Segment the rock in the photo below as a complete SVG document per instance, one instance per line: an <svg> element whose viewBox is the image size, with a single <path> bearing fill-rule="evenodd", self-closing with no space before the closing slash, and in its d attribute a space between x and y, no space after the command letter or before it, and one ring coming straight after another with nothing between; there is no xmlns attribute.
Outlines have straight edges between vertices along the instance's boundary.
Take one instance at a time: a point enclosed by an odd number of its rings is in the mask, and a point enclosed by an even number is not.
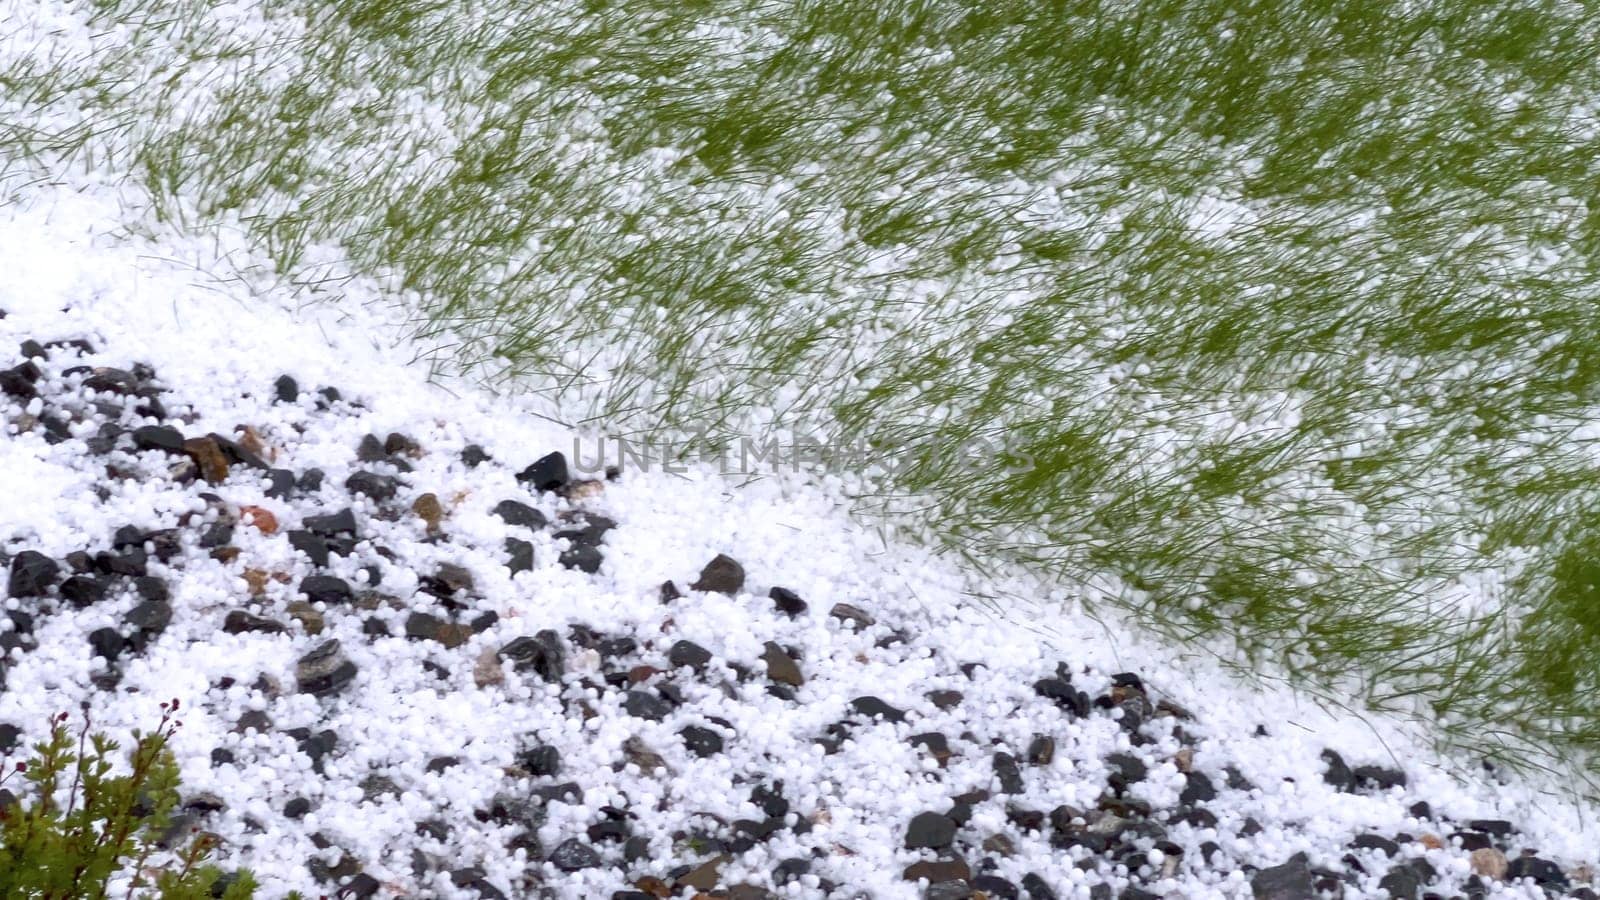
<svg viewBox="0 0 1600 900"><path fill-rule="evenodd" d="M881 718L888 722L899 723L906 721L906 714L901 710L890 705L879 698L870 695L857 698L851 701L850 708L854 713L871 718Z"/></svg>
<svg viewBox="0 0 1600 900"><path fill-rule="evenodd" d="M1000 792L1004 794L1021 794L1024 790L1024 785L1021 773L1016 760L1010 753L996 752L992 759L992 765L996 776L1000 782L1001 786Z"/></svg>
<svg viewBox="0 0 1600 900"><path fill-rule="evenodd" d="M829 617L848 624L853 624L858 631L868 628L877 623L875 619L864 611L857 607L846 603L836 603L829 612Z"/></svg>
<svg viewBox="0 0 1600 900"><path fill-rule="evenodd" d="M505 900L505 894L495 887L487 880L486 873L483 869L476 867L464 867L452 871L449 876L451 882L455 887L464 889L469 888L476 892L480 900Z"/></svg>
<svg viewBox="0 0 1600 900"><path fill-rule="evenodd" d="M287 533L288 540L292 548L306 556L315 568L325 568L330 563L330 548L327 539L323 537L306 530L294 530Z"/></svg>
<svg viewBox="0 0 1600 900"><path fill-rule="evenodd" d="M224 482L229 474L229 461L226 455L213 437L206 436L187 439L182 443L182 449L196 465L202 478L212 485Z"/></svg>
<svg viewBox="0 0 1600 900"><path fill-rule="evenodd" d="M769 596L778 610L793 618L805 613L808 607L805 601L793 591L782 587L772 587L769 592Z"/></svg>
<svg viewBox="0 0 1600 900"><path fill-rule="evenodd" d="M53 560L36 551L24 550L16 555L12 560L8 583L9 596L17 598L45 596L56 583L60 573L60 566Z"/></svg>
<svg viewBox="0 0 1600 900"><path fill-rule="evenodd" d="M712 654L699 645L687 640L679 640L669 649L668 660L674 667L691 667L697 669L702 669L712 660Z"/></svg>
<svg viewBox="0 0 1600 900"><path fill-rule="evenodd" d="M998 876L985 874L972 878L971 885L975 892L980 892L990 900L1018 900L1019 894L1015 885L1008 880Z"/></svg>
<svg viewBox="0 0 1600 900"><path fill-rule="evenodd" d="M1524 855L1510 861L1506 869L1506 880L1515 881L1525 878L1530 878L1540 885L1547 885L1565 888L1568 884L1568 879L1558 864L1534 855L1529 855L1525 850Z"/></svg>
<svg viewBox="0 0 1600 900"><path fill-rule="evenodd" d="M425 523L428 534L439 533L444 515L444 509L436 494L429 492L416 497L412 505L412 512Z"/></svg>
<svg viewBox="0 0 1600 900"><path fill-rule="evenodd" d="M369 433L362 438L358 445L356 457L359 462L376 462L385 461L389 455L385 450L382 442L373 434Z"/></svg>
<svg viewBox="0 0 1600 900"><path fill-rule="evenodd" d="M682 599L682 595L671 580L662 583L659 589L659 602L662 604L669 604L677 600Z"/></svg>
<svg viewBox="0 0 1600 900"><path fill-rule="evenodd" d="M127 624L141 632L155 634L162 632L171 623L172 611L171 604L163 600L145 600L136 605L123 619Z"/></svg>
<svg viewBox="0 0 1600 900"><path fill-rule="evenodd" d="M699 891L709 891L716 887L721 877L720 869L732 859L726 855L719 855L698 866L677 879L677 884L689 887Z"/></svg>
<svg viewBox="0 0 1600 900"><path fill-rule="evenodd" d="M1504 853L1497 848L1489 847L1484 847L1471 851L1469 858L1471 870L1474 874L1499 881L1505 880L1508 868L1508 861Z"/></svg>
<svg viewBox="0 0 1600 900"><path fill-rule="evenodd" d="M1410 866L1402 863L1394 866L1381 878L1378 886L1380 891L1384 891L1391 900L1418 900L1423 884L1418 872Z"/></svg>
<svg viewBox="0 0 1600 900"><path fill-rule="evenodd" d="M517 764L532 777L555 776L561 773L561 755L559 749L553 746L541 745L524 751L517 756Z"/></svg>
<svg viewBox="0 0 1600 900"><path fill-rule="evenodd" d="M80 609L104 600L110 587L109 580L101 576L87 575L73 575L64 580L59 587L60 596Z"/></svg>
<svg viewBox="0 0 1600 900"><path fill-rule="evenodd" d="M1207 802L1216 798L1217 792L1209 777L1202 773L1191 771L1185 775L1185 786L1180 795L1179 801L1181 805L1194 806Z"/></svg>
<svg viewBox="0 0 1600 900"><path fill-rule="evenodd" d="M204 549L213 549L229 545L234 537L234 525L228 522L220 521L209 524L199 540L199 546Z"/></svg>
<svg viewBox="0 0 1600 900"><path fill-rule="evenodd" d="M414 612L407 618L405 628L406 636L413 640L432 640L442 644L449 649L454 649L466 643L473 634L471 626L451 623L429 614Z"/></svg>
<svg viewBox="0 0 1600 900"><path fill-rule="evenodd" d="M299 660L296 671L299 691L321 697L331 696L340 692L352 681L357 673L357 667L342 656L338 639L332 639L321 644Z"/></svg>
<svg viewBox="0 0 1600 900"><path fill-rule="evenodd" d="M363 900L377 894L381 887L381 883L371 875L359 872L354 875L339 888L337 895L341 900Z"/></svg>
<svg viewBox="0 0 1600 900"><path fill-rule="evenodd" d="M1087 694L1074 688L1070 681L1059 677L1040 679L1034 685L1034 691L1038 695L1054 701L1059 708L1072 714L1074 718L1087 718L1091 711L1091 705Z"/></svg>
<svg viewBox="0 0 1600 900"><path fill-rule="evenodd" d="M308 635L319 635L325 627L325 620L323 614L306 601L293 601L286 606L286 611L293 620L299 622Z"/></svg>
<svg viewBox="0 0 1600 900"><path fill-rule="evenodd" d="M1377 834L1366 833L1357 836L1351 841L1350 846L1356 849L1374 849L1379 850L1389 857L1395 856L1399 851L1399 845L1395 842Z"/></svg>
<svg viewBox="0 0 1600 900"><path fill-rule="evenodd" d="M513 499L506 499L497 504L491 512L506 522L507 525L525 527L537 530L545 527L549 523L543 513L529 505Z"/></svg>
<svg viewBox="0 0 1600 900"><path fill-rule="evenodd" d="M742 566L737 561L723 554L719 554L702 569L698 579L689 586L693 590L707 592L718 592L730 595L737 594L743 587L745 580L745 573Z"/></svg>
<svg viewBox="0 0 1600 900"><path fill-rule="evenodd" d="M324 575L311 575L303 579L300 585L300 591L310 602L331 604L348 603L353 600L353 592L349 584L340 578Z"/></svg>
<svg viewBox="0 0 1600 900"><path fill-rule="evenodd" d="M652 693L640 690L631 690L624 693L623 708L630 716L655 721L662 721L671 711L671 706L664 700Z"/></svg>
<svg viewBox="0 0 1600 900"><path fill-rule="evenodd" d="M1475 819L1467 821L1466 825L1469 830L1493 836L1499 838L1507 838L1515 832L1515 828L1506 820Z"/></svg>
<svg viewBox="0 0 1600 900"><path fill-rule="evenodd" d="M948 848L952 844L957 828L956 822L944 815L933 812L923 812L914 816L908 825L904 840L905 849L911 850L924 848L938 850Z"/></svg>
<svg viewBox="0 0 1600 900"><path fill-rule="evenodd" d="M398 493L399 483L397 478L366 471L359 471L346 478L345 488L351 492L365 495L380 503L392 499Z"/></svg>
<svg viewBox="0 0 1600 900"><path fill-rule="evenodd" d="M565 487L570 479L566 457L561 452L553 452L534 462L516 475L517 480L527 484L536 491L556 491Z"/></svg>
<svg viewBox="0 0 1600 900"><path fill-rule="evenodd" d="M806 682L799 666L779 644L769 641L764 644L763 661L766 665L767 677L773 681L799 688Z"/></svg>
<svg viewBox="0 0 1600 900"><path fill-rule="evenodd" d="M493 457L487 453L483 447L475 443L465 446L461 453L462 462L468 469L473 469L486 462L492 461Z"/></svg>
<svg viewBox="0 0 1600 900"><path fill-rule="evenodd" d="M944 689L928 691L924 696L939 710L946 711L956 708L964 699L964 695L961 691Z"/></svg>
<svg viewBox="0 0 1600 900"><path fill-rule="evenodd" d="M644 773L650 773L659 770L668 770L665 761L660 755L652 750L639 737L633 736L623 742L623 753L626 761L636 766Z"/></svg>
<svg viewBox="0 0 1600 900"><path fill-rule="evenodd" d="M1030 764L1047 766L1051 764L1055 755L1056 745L1055 739L1048 735L1038 734L1033 737L1028 748L1026 758Z"/></svg>
<svg viewBox="0 0 1600 900"><path fill-rule="evenodd" d="M279 526L275 515L269 510L263 507L252 505L241 505L239 512L240 521L254 527L263 534L271 535L277 533Z"/></svg>
<svg viewBox="0 0 1600 900"><path fill-rule="evenodd" d="M602 551L593 546L581 543L561 552L557 562L565 568L579 571L589 574L596 574L600 569L604 559Z"/></svg>
<svg viewBox="0 0 1600 900"><path fill-rule="evenodd" d="M355 536L357 529L357 523L352 509L347 507L335 513L309 516L303 520L302 526L307 532L324 537L335 537L341 535Z"/></svg>
<svg viewBox="0 0 1600 900"><path fill-rule="evenodd" d="M406 456L414 459L419 458L423 455L422 447L412 438L404 434L391 432L384 440L383 449L388 456Z"/></svg>
<svg viewBox="0 0 1600 900"><path fill-rule="evenodd" d="M169 426L147 425L136 428L132 433L133 444L138 450L145 451L159 450L175 455L185 455L185 439L178 430Z"/></svg>
<svg viewBox="0 0 1600 900"><path fill-rule="evenodd" d="M1058 900L1057 895L1039 875L1030 873L1024 876L1021 883L1023 888L1028 894L1030 900Z"/></svg>
<svg viewBox="0 0 1600 900"><path fill-rule="evenodd" d="M105 659L109 662L115 662L124 648L124 638L116 628L102 627L90 632L88 639L92 650L95 655Z"/></svg>
<svg viewBox="0 0 1600 900"><path fill-rule="evenodd" d="M452 563L440 563L432 577L432 585L442 598L448 598L458 593L469 592L474 589L474 579L469 569Z"/></svg>
<svg viewBox="0 0 1600 900"><path fill-rule="evenodd" d="M250 632L257 633L284 633L287 629L285 625L280 622L250 613L243 610L233 610L227 614L223 628L227 634L237 634Z"/></svg>
<svg viewBox="0 0 1600 900"><path fill-rule="evenodd" d="M597 852L579 839L571 838L558 845L549 858L549 862L562 871L570 873L586 869L601 867L601 858Z"/></svg>
<svg viewBox="0 0 1600 900"><path fill-rule="evenodd" d="M1295 855L1283 864L1258 871L1251 880L1252 893L1255 900L1312 900L1315 896L1314 882L1304 853Z"/></svg>
<svg viewBox="0 0 1600 900"><path fill-rule="evenodd" d="M716 732L705 727L690 725L679 731L679 736L683 738L686 748L699 757L707 758L723 751L723 738Z"/></svg>
<svg viewBox="0 0 1600 900"><path fill-rule="evenodd" d="M518 637L502 647L499 654L502 659L512 662L516 671L532 671L548 682L559 682L565 670L565 651L559 635L553 630L545 629L530 637L526 636Z"/></svg>
<svg viewBox="0 0 1600 900"><path fill-rule="evenodd" d="M475 685L481 689L504 683L504 673L501 663L500 652L491 647L483 650L474 665L473 672Z"/></svg>
<svg viewBox="0 0 1600 900"><path fill-rule="evenodd" d="M534 567L534 548L531 542L515 538L507 538L504 547L509 558L506 564L508 569L513 576L520 572L531 571Z"/></svg>
<svg viewBox="0 0 1600 900"><path fill-rule="evenodd" d="M278 376L274 383L274 398L276 402L287 403L296 403L299 396L299 388L297 382L288 374Z"/></svg>
<svg viewBox="0 0 1600 900"><path fill-rule="evenodd" d="M269 485L265 493L267 497L278 499L290 499L296 487L297 477L292 470L281 468L271 468L266 474Z"/></svg>
<svg viewBox="0 0 1600 900"><path fill-rule="evenodd" d="M956 883L964 883L970 876L970 867L960 857L930 861L922 861L908 866L903 872L903 880L912 881L926 879L933 885Z"/></svg>
<svg viewBox="0 0 1600 900"><path fill-rule="evenodd" d="M17 399L27 401L39 395L35 383L42 373L38 366L30 362L26 361L18 365L0 371L0 392Z"/></svg>
<svg viewBox="0 0 1600 900"><path fill-rule="evenodd" d="M1355 792L1357 781L1354 773L1336 751L1329 749L1325 749L1320 756L1327 764L1327 768L1324 772L1323 777L1325 782L1341 792Z"/></svg>
<svg viewBox="0 0 1600 900"><path fill-rule="evenodd" d="M1367 788L1382 790L1405 786L1408 780L1406 774L1401 770L1372 765L1365 765L1354 768L1353 774L1359 786Z"/></svg>
<svg viewBox="0 0 1600 900"><path fill-rule="evenodd" d="M946 735L936 732L929 732L912 736L908 741L912 746L924 748L934 759L940 768L945 768L952 755Z"/></svg>

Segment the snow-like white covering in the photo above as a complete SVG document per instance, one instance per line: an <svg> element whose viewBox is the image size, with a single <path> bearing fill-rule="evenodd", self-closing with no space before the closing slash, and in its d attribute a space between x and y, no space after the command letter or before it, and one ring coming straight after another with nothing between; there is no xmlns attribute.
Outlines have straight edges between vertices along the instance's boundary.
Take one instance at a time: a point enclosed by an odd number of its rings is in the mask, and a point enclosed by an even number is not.
<svg viewBox="0 0 1600 900"><path fill-rule="evenodd" d="M289 296L217 274L251 270L244 250L172 233L155 242L112 236L129 207L113 188L84 183L26 186L0 212L0 347L27 339L88 339L97 365L149 364L195 416L185 434L255 427L286 468L322 467L333 492L355 465L354 448L364 434L407 433L425 447L402 501L429 490L448 502L451 543L428 544L415 517L383 522L358 505L365 536L396 551L380 587L401 597L438 561L465 565L500 622L451 656L430 643L362 637L361 614L330 613L324 635L224 635L220 617L245 603L244 563L223 567L198 550L164 571L174 585L174 623L145 656L131 658L117 691L95 691L87 631L118 622L132 598L44 618L36 650L12 658L0 716L36 737L48 714L90 701L99 725L116 732L153 723L159 699L182 697L185 723L175 742L187 790L217 793L228 808L206 824L226 840L230 862L253 867L270 897L316 888L304 868L317 830L351 853L396 896L449 896L448 881L418 883L409 870L416 821L435 815L464 822L506 783L501 769L530 734L560 749L567 769L591 789L580 805L553 804L539 835L548 849L597 819L600 806L627 801L645 835L686 807L738 818L749 787L733 787L733 775L781 777L798 814L819 818L810 840L836 849L831 876L883 898L921 895L899 872L918 857L900 846L906 821L918 811L948 809L950 794L989 784L986 741L937 780L902 765L908 736L923 730L996 736L1018 755L1031 733L1054 734L1062 746L1054 763L1028 772L1032 805L1091 804L1105 778L1104 755L1129 748L1127 734L1107 717L1073 724L1026 687L1066 660L1090 695L1104 689L1107 673L1130 670L1196 717L1183 728L1200 738L1194 765L1220 782L1230 764L1257 786L1210 801L1220 833L1173 839L1213 840L1238 861L1266 867L1304 849L1315 863L1335 864L1356 831L1426 833L1405 809L1419 799L1451 818L1507 818L1524 830L1524 844L1571 867L1595 861L1594 807L1575 801L1559 780L1495 782L1430 750L1425 728L1324 706L1293 690L1245 687L1192 651L1153 645L1124 623L1079 612L1069 592L1010 570L985 579L849 518L845 498L795 476L735 484L710 470L630 472L584 505L618 520L597 577L559 567L548 536L535 536L537 567L512 579L494 548L511 529L487 510L507 496L527 497L512 473L550 450L571 450L576 435L534 399L491 396L464 384L427 382L392 306L361 280L343 281L333 302L301 308ZM686 717L643 723L604 703L590 720L566 717L545 685L510 677L504 688L479 689L462 663L515 637L577 621L604 632L660 633L657 657L679 637L701 643L718 660L755 661L767 639L806 648L801 703L783 703L756 690L737 702L708 701L738 732L721 755L694 760L675 737ZM102 502L93 491L107 480L76 439L53 445L12 428L0 444L0 539L53 556L107 546L117 526L168 527L199 504L191 490L157 477L116 482ZM855 744L828 758L809 742L855 698L869 693L918 714L911 723L859 731ZM332 634L361 673L336 701L293 693L295 660ZM1335 793L1322 779L1324 747L1357 761L1406 767L1410 786L1383 797ZM247 564L290 576L267 591L280 610L310 566L282 540L241 526L234 541ZM282 733L229 735L240 714L266 708L277 728L335 728L341 739L322 776ZM668 609L657 600L662 580L686 586L718 552L741 561L751 580L736 598L690 591ZM1084 874L1038 840L1001 864L1000 875L1038 871L1064 895L1089 896ZM835 602L853 602L914 635L913 650L882 650L821 614ZM1170 897L1249 896L1245 875L1208 872L1194 855L1157 888ZM459 828L454 865L483 865L491 881L506 885L526 866L479 830ZM262 505L288 529L323 504L267 499L264 484L238 473L217 491L229 505ZM724 868L729 884L804 851L786 834ZM664 755L671 777L610 769L633 734ZM609 896L617 875L549 875L560 896ZM1154 765L1137 794L1167 804L1183 782L1171 761ZM813 614L792 621L774 614L766 589L789 586L810 602ZM331 384L362 408L317 413L308 392ZM364 801L359 782L379 770L403 788L398 798ZM272 404L272 379L290 372L309 395L296 404ZM967 694L959 710L940 713L920 698L943 687ZM468 471L459 448L477 441L499 462ZM274 702L249 687L260 673L280 681L286 693ZM1464 872L1463 853L1427 850L1442 871ZM974 827L1003 827L1003 805L980 806ZM441 683L416 665L427 657L458 667ZM314 801L299 823L281 812L295 795ZM217 746L233 747L241 762L213 767L208 754ZM356 557L333 559L332 573L358 581ZM979 660L990 670L970 681L950 668ZM460 766L426 774L427 759L459 755ZM1180 747L1171 737L1141 751L1169 759ZM1249 841L1234 835L1252 815L1265 830ZM1025 598L1066 601L1045 616ZM974 598L997 597L1003 618ZM568 502L537 500L551 516ZM594 662L575 653L575 671Z"/></svg>

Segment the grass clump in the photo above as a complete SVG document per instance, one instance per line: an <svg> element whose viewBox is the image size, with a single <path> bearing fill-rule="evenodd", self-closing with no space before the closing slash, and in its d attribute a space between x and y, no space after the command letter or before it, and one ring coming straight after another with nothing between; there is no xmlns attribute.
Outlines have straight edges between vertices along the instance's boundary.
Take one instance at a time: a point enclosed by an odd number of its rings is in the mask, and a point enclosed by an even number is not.
<svg viewBox="0 0 1600 900"><path fill-rule="evenodd" d="M191 835L186 843L165 850L177 837L168 834L179 799L179 771L168 742L181 723L175 719L179 702L162 703L163 715L155 730L145 735L134 729L135 744L120 769L116 755L120 745L103 733L90 734L91 722L87 712L75 735L68 727L67 712L51 718L49 738L35 745L33 758L8 765L0 780L0 896L17 900L103 900L109 896L171 900L246 900L254 895L255 884L247 870L227 876L208 862L216 840L205 834ZM19 776L27 784L21 799L11 794L6 785ZM118 879L126 881L125 892L113 888Z"/></svg>
<svg viewBox="0 0 1600 900"><path fill-rule="evenodd" d="M1021 560L1071 587L1063 597L1121 606L1155 629L1229 654L1243 670L1285 670L1333 695L1431 719L1444 737L1509 763L1568 757L1600 774L1600 622L1589 564L1600 534L1596 412L1600 399L1600 211L1592 100L1600 91L1594 10L1553 0L1141 0L998 0L697 0L688 3L539 0L262 0L218 15L214 3L107 0L73 6L94 46L67 55L44 33L13 41L0 81L0 184L10 156L18 183L72 162L126 173L148 196L150 214L131 229L204 228L245 235L279 279L308 296L336 296L349 274L370 276L409 307L423 341L451 342L437 362L513 388L544 390L576 421L624 434L702 433L725 444L754 431L826 435L829 444L873 447L892 475L858 493L864 508L912 521L979 566ZM950 447L1002 447L1034 464L973 469Z"/></svg>

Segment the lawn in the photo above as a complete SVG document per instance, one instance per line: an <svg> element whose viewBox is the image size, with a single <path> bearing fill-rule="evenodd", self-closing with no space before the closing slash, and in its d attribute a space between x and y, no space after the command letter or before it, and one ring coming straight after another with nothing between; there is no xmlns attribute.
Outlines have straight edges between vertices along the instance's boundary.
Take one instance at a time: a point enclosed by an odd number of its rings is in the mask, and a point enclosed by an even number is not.
<svg viewBox="0 0 1600 900"><path fill-rule="evenodd" d="M986 567L1022 563L1049 573L1063 602L1127 609L1150 627L1256 672L1287 673L1325 695L1436 721L1441 741L1510 763L1600 769L1600 553L1600 481L1593 447L1600 396L1600 14L1582 4L1531 0L1034 2L931 0L524 2L107 0L63 4L52 22L27 0L2 0L0 23L0 190L72 166L127 179L130 231L209 230L271 262L213 276L294 285L309 302L337 302L343 278L375 278L410 313L438 371L466 371L503 390L548 392L584 428L633 438L694 433L704 448L797 433L874 449L848 489L860 510ZM1006 451L974 469L970 446Z"/></svg>

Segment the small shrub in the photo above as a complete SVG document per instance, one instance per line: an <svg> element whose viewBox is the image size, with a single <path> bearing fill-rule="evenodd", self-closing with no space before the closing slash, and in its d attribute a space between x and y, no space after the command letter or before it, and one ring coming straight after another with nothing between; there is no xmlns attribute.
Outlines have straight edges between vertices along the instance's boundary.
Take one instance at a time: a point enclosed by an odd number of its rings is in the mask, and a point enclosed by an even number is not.
<svg viewBox="0 0 1600 900"><path fill-rule="evenodd" d="M91 733L88 711L76 735L67 728L67 712L51 718L49 739L34 746L36 757L7 765L0 775L0 897L18 900L106 900L111 879L126 868L134 874L125 896L169 900L243 900L252 896L256 885L246 870L226 879L218 868L207 864L215 839L201 833L166 852L161 847L178 803L179 770L167 742L181 724L176 718L178 700L161 704L163 715L157 728L147 735L134 730L135 745L128 757L128 773L114 774L113 756L120 746L103 733ZM5 789L9 781L25 796L16 799ZM30 788L12 780L20 775Z"/></svg>

